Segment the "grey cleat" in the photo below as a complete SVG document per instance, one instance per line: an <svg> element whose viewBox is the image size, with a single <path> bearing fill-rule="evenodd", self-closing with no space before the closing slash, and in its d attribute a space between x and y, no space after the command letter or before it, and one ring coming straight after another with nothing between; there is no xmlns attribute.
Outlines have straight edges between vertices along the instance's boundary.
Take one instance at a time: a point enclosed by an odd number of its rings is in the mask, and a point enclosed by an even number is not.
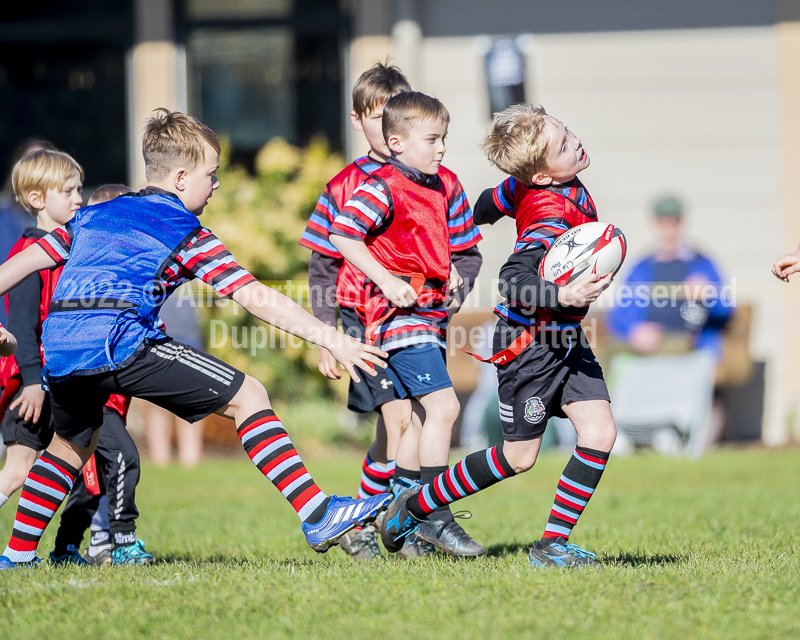
<svg viewBox="0 0 800 640"><path fill-rule="evenodd" d="M357 530L355 529L348 532L340 539L339 543L342 549L350 556L356 560L365 561L370 561L382 559L382 554L378 545L376 529L371 523Z"/></svg>
<svg viewBox="0 0 800 640"><path fill-rule="evenodd" d="M471 517L471 512L460 512L454 516L448 508L437 510L430 514L427 520L421 523L417 532L417 538L431 545L448 555L460 558L473 558L485 555L486 551L484 547L473 539L467 533L456 521L456 517L467 519Z"/></svg>

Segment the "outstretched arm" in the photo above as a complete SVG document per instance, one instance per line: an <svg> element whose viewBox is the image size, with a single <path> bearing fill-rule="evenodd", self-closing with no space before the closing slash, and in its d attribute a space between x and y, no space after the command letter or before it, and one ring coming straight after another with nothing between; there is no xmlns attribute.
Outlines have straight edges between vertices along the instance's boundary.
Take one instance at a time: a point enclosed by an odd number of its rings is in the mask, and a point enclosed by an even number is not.
<svg viewBox="0 0 800 640"><path fill-rule="evenodd" d="M380 358L387 357L387 353L373 346L369 346L352 337L346 335L315 318L294 301L277 291L258 282L251 282L233 292L232 298L249 312L263 321L278 328L329 350L339 362L343 364L355 382L361 381L355 371L356 366L373 376L377 373L368 363L375 364L384 368L388 365Z"/></svg>
<svg viewBox="0 0 800 640"><path fill-rule="evenodd" d="M33 244L0 266L0 296L4 295L33 274L41 270L52 268L58 264L53 258L49 256L39 244Z"/></svg>

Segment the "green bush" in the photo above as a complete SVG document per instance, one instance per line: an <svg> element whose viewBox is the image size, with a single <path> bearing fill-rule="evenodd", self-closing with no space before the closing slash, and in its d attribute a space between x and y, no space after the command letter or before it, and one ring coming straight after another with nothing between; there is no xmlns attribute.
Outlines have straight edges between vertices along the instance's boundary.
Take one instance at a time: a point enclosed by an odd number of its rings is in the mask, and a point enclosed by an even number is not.
<svg viewBox="0 0 800 640"><path fill-rule="evenodd" d="M202 222L214 231L241 264L260 280L281 290L306 305L307 271L311 252L298 244L308 218L328 180L340 170L345 162L343 156L331 152L326 139L315 138L306 149L295 148L282 139L272 139L257 154L255 175L250 175L243 167L229 165L229 145L224 143L219 176L221 187L215 193L202 216ZM263 382L274 400L292 403L310 400L332 400L336 395L336 387L317 372L318 350L299 340L280 347L280 331L268 332L262 323L233 303L208 296L202 310L207 340L215 337L210 330L213 320L217 330L217 343L209 343L212 353ZM252 338L269 335L272 346L254 349ZM229 339L219 347L220 339L226 330Z"/></svg>

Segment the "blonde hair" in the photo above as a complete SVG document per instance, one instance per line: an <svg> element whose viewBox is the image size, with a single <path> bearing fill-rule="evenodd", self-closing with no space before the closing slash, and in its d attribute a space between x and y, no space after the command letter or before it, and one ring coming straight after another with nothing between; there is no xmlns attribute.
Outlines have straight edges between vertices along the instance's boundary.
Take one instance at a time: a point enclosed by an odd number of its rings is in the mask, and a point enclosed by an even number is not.
<svg viewBox="0 0 800 640"><path fill-rule="evenodd" d="M193 117L177 112L172 112L164 108L155 109L155 116L147 120L142 138L142 149L145 165L145 174L148 181L159 181L165 179L173 169L183 165L190 171L205 160L203 142L207 143L219 154L221 149L218 137L212 130Z"/></svg>
<svg viewBox="0 0 800 640"><path fill-rule="evenodd" d="M503 172L516 178L526 184L530 184L534 175L547 171L548 139L544 129L547 114L544 108L527 103L514 105L494 115L492 126L482 146L482 150L489 160Z"/></svg>
<svg viewBox="0 0 800 640"><path fill-rule="evenodd" d="M46 149L36 149L23 156L15 165L12 172L12 184L14 193L17 200L27 211L35 215L37 212L29 205L28 196L34 192L40 192L44 198L48 190L53 189L61 190L69 177L77 171L82 182L84 178L84 170L71 156L63 152Z"/></svg>
<svg viewBox="0 0 800 640"><path fill-rule="evenodd" d="M353 90L353 109L359 118L363 117L383 105L391 98L399 93L411 91L411 87L407 79L399 68L394 65L390 65L387 58L385 63L378 62L359 77Z"/></svg>
<svg viewBox="0 0 800 640"><path fill-rule="evenodd" d="M450 115L444 105L437 99L420 92L411 91L398 94L390 99L384 107L382 122L382 128L384 139L388 142L389 136L396 135L406 138L410 130L415 124L428 120L439 121L449 125Z"/></svg>
<svg viewBox="0 0 800 640"><path fill-rule="evenodd" d="M106 184L97 188L89 199L87 203L90 206L106 202L121 196L132 192L131 188L123 184Z"/></svg>

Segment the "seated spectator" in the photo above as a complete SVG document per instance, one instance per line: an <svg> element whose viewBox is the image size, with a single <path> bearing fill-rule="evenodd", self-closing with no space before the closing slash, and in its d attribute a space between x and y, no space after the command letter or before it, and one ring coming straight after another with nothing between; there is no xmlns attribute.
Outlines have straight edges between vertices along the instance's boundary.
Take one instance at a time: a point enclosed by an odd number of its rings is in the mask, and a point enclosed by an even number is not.
<svg viewBox="0 0 800 640"><path fill-rule="evenodd" d="M607 316L609 328L614 336L626 342L640 355L650 355L661 352L667 337L688 337L693 349L709 349L718 359L721 347L721 332L732 311L732 307L719 297L722 287L722 281L715 263L682 240L683 207L680 201L672 196L658 200L653 209L658 242L656 250L635 265L622 284L629 287L630 294L619 298ZM646 304L642 304L643 298L636 290L648 291Z"/></svg>
<svg viewBox="0 0 800 640"><path fill-rule="evenodd" d="M619 432L615 451L621 452L634 446L650 445L666 455L676 455L684 452L696 456L717 439L721 431L723 418L720 404L713 402L714 368L721 354L722 330L732 312L731 301L725 299L722 280L714 263L682 240L683 207L680 201L672 196L660 200L653 206L658 245L655 251L635 264L617 291L616 299L606 318L611 333L630 346L637 355L619 354L612 361L609 378L612 382L613 410Z"/></svg>

